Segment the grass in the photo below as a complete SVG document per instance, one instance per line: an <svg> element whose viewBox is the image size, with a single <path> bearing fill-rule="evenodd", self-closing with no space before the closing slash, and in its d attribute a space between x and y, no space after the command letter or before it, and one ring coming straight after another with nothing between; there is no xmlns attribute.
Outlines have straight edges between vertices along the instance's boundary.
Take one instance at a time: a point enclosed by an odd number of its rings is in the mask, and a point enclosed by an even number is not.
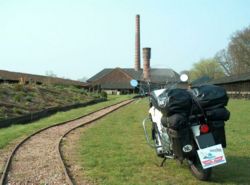
<svg viewBox="0 0 250 185"><path fill-rule="evenodd" d="M42 128L62 122L70 120L84 115L93 111L112 104L129 98L132 96L127 96L123 95L125 96L109 96L108 99L109 101L104 102L89 106L70 110L70 111L63 112L59 112L49 117L41 119L37 121L28 124L18 125L13 125L9 127L0 129L0 149L1 149L5 147L12 142L18 139L26 136Z"/></svg>
<svg viewBox="0 0 250 185"><path fill-rule="evenodd" d="M250 118L248 113L250 109L250 101L240 100L231 100L227 108L231 111L231 119L226 124L226 131L228 147L224 150L227 158L227 164L219 166L214 168L211 182L202 182L195 179L189 170L187 164L180 165L176 160L167 160L164 167L159 167L161 160L157 158L154 151L146 143L141 124L142 120L147 114L147 101L143 100L117 111L101 120L96 124L88 129L82 136L78 144L79 161L83 168L85 174L89 180L102 185L106 184L111 185L138 185L143 184L143 185L190 184L207 184L211 185L228 184L249 184L250 180L249 172L250 164L250 126L249 128Z"/></svg>

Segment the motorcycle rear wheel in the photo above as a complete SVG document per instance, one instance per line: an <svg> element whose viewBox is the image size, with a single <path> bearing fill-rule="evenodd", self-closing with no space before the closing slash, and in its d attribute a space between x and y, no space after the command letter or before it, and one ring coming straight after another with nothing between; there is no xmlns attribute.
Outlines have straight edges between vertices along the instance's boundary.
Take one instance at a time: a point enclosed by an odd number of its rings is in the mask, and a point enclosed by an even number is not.
<svg viewBox="0 0 250 185"><path fill-rule="evenodd" d="M204 181L208 181L211 177L212 172L212 168L204 169L203 169L199 159L197 157L196 159L191 162L190 160L190 164L189 166L192 173L197 179Z"/></svg>

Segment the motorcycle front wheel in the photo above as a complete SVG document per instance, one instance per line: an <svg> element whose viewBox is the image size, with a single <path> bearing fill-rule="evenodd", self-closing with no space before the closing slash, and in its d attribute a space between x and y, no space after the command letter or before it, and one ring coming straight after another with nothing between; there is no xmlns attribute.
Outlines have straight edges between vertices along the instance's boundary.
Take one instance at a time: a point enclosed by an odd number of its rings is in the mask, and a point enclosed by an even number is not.
<svg viewBox="0 0 250 185"><path fill-rule="evenodd" d="M158 148L161 144L160 143L160 138L158 130L157 132L157 127L154 122L153 124L152 122L152 138L155 144L156 148L155 148L157 156L163 158L164 158L164 154L159 151L161 150L158 150ZM161 146L160 148L162 148Z"/></svg>
<svg viewBox="0 0 250 185"><path fill-rule="evenodd" d="M196 158L191 161L189 161L189 166L192 173L197 179L204 181L208 181L211 177L212 172L212 168L204 169L203 169L199 159L198 160L198 155Z"/></svg>

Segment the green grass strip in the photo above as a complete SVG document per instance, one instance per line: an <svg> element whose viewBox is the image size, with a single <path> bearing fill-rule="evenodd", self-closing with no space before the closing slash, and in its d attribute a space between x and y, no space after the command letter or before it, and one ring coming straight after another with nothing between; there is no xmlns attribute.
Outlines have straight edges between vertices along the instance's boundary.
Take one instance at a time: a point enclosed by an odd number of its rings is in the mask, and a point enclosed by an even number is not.
<svg viewBox="0 0 250 185"><path fill-rule="evenodd" d="M28 124L24 124L18 125L20 124L13 125L9 127L0 129L0 149L4 148L5 147L10 143L15 140L19 138L27 136L36 131L42 128L48 127L48 126L57 124L58 123L67 121L87 114L96 110L104 107L118 102L132 97L130 96L123 95L121 96L110 96L108 97L108 101L85 107L70 110L70 111L63 112L59 112L53 115Z"/></svg>
<svg viewBox="0 0 250 185"><path fill-rule="evenodd" d="M146 143L141 123L143 119L147 114L148 106L148 102L146 99L141 101L133 103L109 115L98 121L98 123L91 127L82 135L78 145L79 164L81 164L85 174L89 180L101 185L148 185L185 184L205 184L209 185L230 184L248 184L250 181L249 171L250 165L250 134L250 118L248 113L250 109L250 101L238 100L231 100L227 108L231 111L231 119L226 124L226 131L228 146L225 150L227 160L227 164L216 167L213 170L212 182L202 182L195 179L189 170L187 164L180 165L178 161L174 160L167 160L164 167L159 167L161 159L156 157L154 150L149 147Z"/></svg>

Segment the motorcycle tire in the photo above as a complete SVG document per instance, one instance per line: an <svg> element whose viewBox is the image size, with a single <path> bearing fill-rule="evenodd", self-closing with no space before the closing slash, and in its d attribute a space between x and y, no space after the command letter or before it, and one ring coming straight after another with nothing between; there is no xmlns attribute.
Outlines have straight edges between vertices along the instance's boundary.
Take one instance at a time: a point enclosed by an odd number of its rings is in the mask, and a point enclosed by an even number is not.
<svg viewBox="0 0 250 185"><path fill-rule="evenodd" d="M156 129L158 128L155 128L154 124L153 123L152 130L152 139L153 139L156 146L159 145L159 138L160 140L158 133ZM158 157L163 158L164 158L164 154L162 153L158 153L156 148L156 153Z"/></svg>
<svg viewBox="0 0 250 185"><path fill-rule="evenodd" d="M194 160L190 161L190 162L189 166L192 173L197 179L204 181L208 181L211 177L212 172L212 168L203 169L199 159L198 160L198 155Z"/></svg>

